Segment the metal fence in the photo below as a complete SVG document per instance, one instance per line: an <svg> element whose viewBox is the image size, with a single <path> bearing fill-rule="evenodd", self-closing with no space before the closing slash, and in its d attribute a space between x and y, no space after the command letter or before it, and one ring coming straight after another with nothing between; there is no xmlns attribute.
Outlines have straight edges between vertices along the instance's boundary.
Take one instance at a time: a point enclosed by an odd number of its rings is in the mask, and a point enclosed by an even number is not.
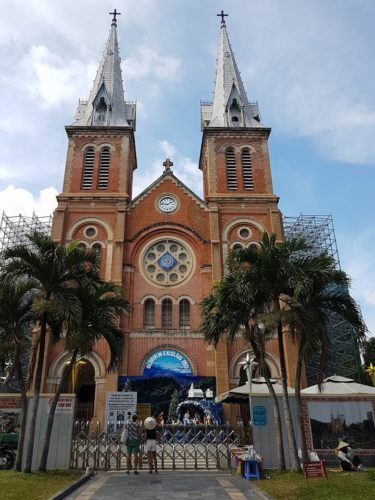
<svg viewBox="0 0 375 500"><path fill-rule="evenodd" d="M172 426L166 425L158 429L160 437L157 447L157 453L159 468L172 470L179 469L229 469L231 457L230 449L241 444L241 436L226 426ZM120 442L121 432L109 433L102 432L99 423L94 431L88 422L76 422L73 437L71 459L71 468L84 468L89 467L95 470L99 469L106 470L118 470L126 468L126 446ZM140 465L147 460L142 444Z"/></svg>

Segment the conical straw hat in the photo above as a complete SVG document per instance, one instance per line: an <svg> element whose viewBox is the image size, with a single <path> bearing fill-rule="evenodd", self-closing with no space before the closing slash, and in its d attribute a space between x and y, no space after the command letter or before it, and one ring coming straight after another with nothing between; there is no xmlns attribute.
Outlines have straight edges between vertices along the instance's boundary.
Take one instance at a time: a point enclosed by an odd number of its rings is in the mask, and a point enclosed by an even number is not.
<svg viewBox="0 0 375 500"><path fill-rule="evenodd" d="M337 449L338 450L351 446L349 444L343 441L340 441L338 446Z"/></svg>

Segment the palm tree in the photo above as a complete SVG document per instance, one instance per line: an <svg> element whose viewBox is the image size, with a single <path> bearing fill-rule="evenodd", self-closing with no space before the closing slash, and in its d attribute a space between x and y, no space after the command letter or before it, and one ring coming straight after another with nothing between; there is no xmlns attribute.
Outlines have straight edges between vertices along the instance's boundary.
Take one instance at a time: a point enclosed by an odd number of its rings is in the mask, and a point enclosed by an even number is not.
<svg viewBox="0 0 375 500"><path fill-rule="evenodd" d="M308 461L305 431L301 403L301 379L303 362L311 355L316 352L320 353L320 369L317 383L321 384L325 375L327 352L329 340L327 336L327 325L332 313L352 326L356 334L357 340L363 340L367 329L365 325L358 305L348 293L348 288L350 280L346 273L336 268L335 260L324 252L313 257L315 261L315 272L310 274L309 279L310 283L300 292L291 297L289 301L291 319L290 323L299 340L298 354L295 378L295 390L297 406L297 418L301 439L302 461Z"/></svg>
<svg viewBox="0 0 375 500"><path fill-rule="evenodd" d="M89 355L94 348L95 344L100 338L104 338L108 345L110 354L110 358L107 370L112 370L117 367L122 357L123 339L123 334L119 324L119 315L130 311L130 304L122 295L121 289L112 282L102 282L94 284L86 285L76 289L77 296L81 304L81 319L74 329L66 329L65 348L70 351L71 357L66 369L57 387L52 401L48 418L39 470L45 473L46 469L49 447L55 412L59 398L66 383L78 358Z"/></svg>
<svg viewBox="0 0 375 500"><path fill-rule="evenodd" d="M268 320L268 327L274 326L277 334L281 376L284 415L286 431L292 470L299 470L299 459L288 394L288 386L283 337L284 329L283 316L287 307L286 299L296 291L303 290L305 283L305 274L310 270L306 261L305 254L309 247L308 243L302 238L294 238L284 242L278 243L274 234L270 236L264 232L258 253L252 248L246 248L234 253L231 259L234 263L245 263L250 266L252 271L249 276L253 281L253 286L262 292L263 302L263 312L267 314L273 321Z"/></svg>
<svg viewBox="0 0 375 500"><path fill-rule="evenodd" d="M66 246L55 242L51 238L41 233L35 232L28 237L30 244L20 244L6 250L3 255L5 260L2 269L8 283L19 278L31 278L37 282L37 292L33 306L36 311L39 324L38 355L36 363L35 376L27 449L24 472L31 473L35 428L41 388L47 328L56 324L56 318L64 318L64 322L67 327L72 328L78 323L81 312L81 305L75 293L76 286L80 283L85 283L98 278L95 253L87 253L74 242ZM53 329L53 333L59 334L59 329Z"/></svg>
<svg viewBox="0 0 375 500"><path fill-rule="evenodd" d="M21 399L21 415L17 454L15 465L15 470L21 471L23 449L26 424L27 406L26 383L23 372L22 361L25 354L29 349L30 345L30 332L31 326L35 320L35 314L32 310L33 291L35 284L32 280L19 280L6 287L4 283L0 278L0 343L5 346L7 358L11 360L15 370L15 374L20 391Z"/></svg>
<svg viewBox="0 0 375 500"><path fill-rule="evenodd" d="M207 342L216 344L225 333L229 341L233 341L241 330L244 340L249 343L253 351L261 372L264 376L272 399L276 429L276 446L280 469L285 469L285 461L283 445L280 411L276 395L266 367L265 356L265 347L266 337L258 326L258 313L263 311L265 299L262 295L262 291L253 286L253 280L248 278L253 269L244 269L240 266L236 268L235 263L229 259L228 263L231 270L214 288L213 292L202 301L202 322L201 329Z"/></svg>

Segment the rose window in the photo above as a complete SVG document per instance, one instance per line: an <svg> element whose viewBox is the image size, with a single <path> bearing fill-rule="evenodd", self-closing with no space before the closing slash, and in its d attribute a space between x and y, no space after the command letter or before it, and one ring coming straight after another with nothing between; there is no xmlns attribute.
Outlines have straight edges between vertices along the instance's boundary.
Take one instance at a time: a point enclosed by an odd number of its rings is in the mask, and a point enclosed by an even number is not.
<svg viewBox="0 0 375 500"><path fill-rule="evenodd" d="M183 244L174 240L165 240L161 241L157 241L147 248L143 255L142 267L148 278L155 283L170 286L180 283L186 279L191 273L193 266L193 258L190 250Z"/></svg>

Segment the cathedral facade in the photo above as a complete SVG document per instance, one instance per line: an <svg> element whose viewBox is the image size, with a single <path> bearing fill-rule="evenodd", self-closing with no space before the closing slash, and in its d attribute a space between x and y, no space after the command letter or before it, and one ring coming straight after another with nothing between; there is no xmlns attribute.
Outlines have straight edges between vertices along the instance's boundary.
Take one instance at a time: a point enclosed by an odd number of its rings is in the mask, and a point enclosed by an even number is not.
<svg viewBox="0 0 375 500"><path fill-rule="evenodd" d="M173 174L173 161L167 159L161 167L162 174L136 198L132 196L133 174L137 166L136 143L136 105L124 99L117 35L116 18L112 21L108 41L88 100L79 102L74 124L66 127L68 147L63 188L53 218L52 239L63 243L75 240L85 247L94 249L100 258L102 277L121 285L125 296L133 307L133 312L120 320L124 336L123 362L116 373L106 373L109 355L104 342L99 341L83 372L82 399L93 404L92 415L103 421L106 393L119 389L119 381L125 378L147 375L160 357L171 357L170 366L181 365L181 370L194 376L214 377L217 395L239 385L241 362L249 349L240 337L231 345L224 340L215 348L206 344L200 331L201 313L200 302L211 291L213 283L223 277L225 258L232 249L259 244L264 232L275 233L280 242L283 238L282 216L278 208L278 197L274 194L268 148L268 138L271 130L262 123L258 105L248 101L222 16L213 102L201 103L201 121L202 137L199 166L203 174L203 199L198 196ZM44 385L45 392L52 390L60 380L68 357L62 344L48 346ZM280 378L277 344L276 339L267 342L268 366L273 377ZM293 382L295 346L289 340L286 349L289 382Z"/></svg>

